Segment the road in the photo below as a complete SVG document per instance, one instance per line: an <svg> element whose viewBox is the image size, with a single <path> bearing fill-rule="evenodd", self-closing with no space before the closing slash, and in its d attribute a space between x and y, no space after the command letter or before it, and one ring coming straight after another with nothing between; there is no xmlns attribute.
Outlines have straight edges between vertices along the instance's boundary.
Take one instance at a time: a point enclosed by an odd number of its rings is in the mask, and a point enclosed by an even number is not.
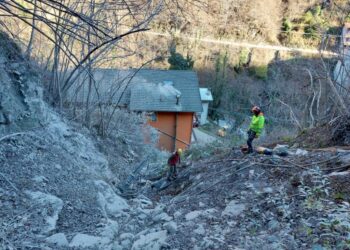
<svg viewBox="0 0 350 250"><path fill-rule="evenodd" d="M236 47L253 48L281 51L298 52L308 54L318 54L322 53L324 55L334 56L338 55L337 53L330 51L320 50L322 51L315 49L306 49L294 47L289 47L277 45L260 44L256 44L247 42L234 41L228 40L221 40L209 38L199 38L191 36L181 34L177 37L184 39L192 41L201 41L201 42L217 44L228 45ZM172 37L172 35L168 33L155 32L151 31L146 31L145 34L164 37Z"/></svg>
<svg viewBox="0 0 350 250"><path fill-rule="evenodd" d="M196 139L196 143L202 145L213 142L218 139L217 137L210 135L202 131L197 128L193 128L193 133Z"/></svg>

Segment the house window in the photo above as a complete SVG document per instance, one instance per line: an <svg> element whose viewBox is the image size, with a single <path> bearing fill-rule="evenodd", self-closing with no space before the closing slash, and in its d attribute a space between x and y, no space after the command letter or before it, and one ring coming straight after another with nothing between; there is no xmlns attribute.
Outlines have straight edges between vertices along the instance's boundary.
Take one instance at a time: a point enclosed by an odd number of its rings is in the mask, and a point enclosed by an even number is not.
<svg viewBox="0 0 350 250"><path fill-rule="evenodd" d="M147 113L147 116L150 121L156 122L157 120L157 113L155 112L151 112Z"/></svg>

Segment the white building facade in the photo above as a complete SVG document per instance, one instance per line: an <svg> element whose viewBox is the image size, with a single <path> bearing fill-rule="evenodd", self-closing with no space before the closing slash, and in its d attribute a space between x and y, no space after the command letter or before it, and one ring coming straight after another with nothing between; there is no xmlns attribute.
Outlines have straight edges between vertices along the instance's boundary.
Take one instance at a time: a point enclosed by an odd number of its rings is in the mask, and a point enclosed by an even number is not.
<svg viewBox="0 0 350 250"><path fill-rule="evenodd" d="M208 117L209 103L214 100L213 99L211 91L207 88L200 88L200 94L203 110L200 114L200 124L202 125L207 123L208 121L207 119Z"/></svg>

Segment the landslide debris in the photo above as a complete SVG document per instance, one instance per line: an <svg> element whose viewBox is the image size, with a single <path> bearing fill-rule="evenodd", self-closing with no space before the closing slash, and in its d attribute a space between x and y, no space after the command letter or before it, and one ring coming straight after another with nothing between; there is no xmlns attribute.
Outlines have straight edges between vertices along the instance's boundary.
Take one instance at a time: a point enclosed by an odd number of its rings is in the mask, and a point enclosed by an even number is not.
<svg viewBox="0 0 350 250"><path fill-rule="evenodd" d="M307 148L316 148L336 146L350 146L350 117L346 116L339 116L334 119L328 123L322 125L308 130L303 131L293 142L297 144L297 146Z"/></svg>
<svg viewBox="0 0 350 250"><path fill-rule="evenodd" d="M191 166L181 169L178 179L167 188L161 191L153 191L153 198L165 204L167 213L174 217L173 232L170 236L168 243L175 249L308 249L320 247L332 249L348 249L350 236L350 198L348 190L343 189L339 192L339 185L350 186L350 169L349 151L336 152L316 152L297 149L289 150L289 157L257 155L244 156L238 151L196 162ZM344 177L339 184L338 175ZM152 191L148 190L149 195Z"/></svg>
<svg viewBox="0 0 350 250"><path fill-rule="evenodd" d="M238 151L212 156L185 166L180 171L178 179L163 190L159 191L152 187L151 179L161 178L163 166L158 163L129 164L129 173L125 168L133 153L130 145L121 149L128 152L112 161L113 169L109 165L109 159L98 150L89 134L69 124L51 110L42 100L40 87L37 79L21 56L4 46L0 53L0 90L1 96L0 152L0 249L214 249L308 249L313 248L348 249L350 240L349 195L349 152L345 150L323 151L307 151L300 149L291 150L288 157L252 155L244 156ZM128 189L134 192L130 196L122 192ZM11 41L0 42L12 48ZM119 176L118 168L123 168Z"/></svg>
<svg viewBox="0 0 350 250"><path fill-rule="evenodd" d="M0 33L0 99L0 249L152 249L158 249L164 246L167 238L167 232L162 225L172 219L164 213L164 207L154 203L145 196L139 196L129 200L124 199L116 187L124 176L131 172L136 149L130 145L118 146L113 153L117 155L113 160L100 153L90 133L77 125L70 124L48 107L42 99L42 89L35 72L30 66L30 62L24 60L17 46L6 36Z"/></svg>

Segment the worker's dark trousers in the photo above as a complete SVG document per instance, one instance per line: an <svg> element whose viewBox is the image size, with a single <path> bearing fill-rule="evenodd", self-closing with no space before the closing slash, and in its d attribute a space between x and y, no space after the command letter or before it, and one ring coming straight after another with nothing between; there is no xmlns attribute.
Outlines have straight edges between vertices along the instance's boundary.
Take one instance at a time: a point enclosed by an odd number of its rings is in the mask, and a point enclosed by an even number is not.
<svg viewBox="0 0 350 250"><path fill-rule="evenodd" d="M252 153L253 152L253 148L252 143L256 136L256 132L255 132L251 130L249 130L248 133L248 138L247 143L248 149L248 153Z"/></svg>
<svg viewBox="0 0 350 250"><path fill-rule="evenodd" d="M169 165L169 169L168 176L167 178L169 179L176 178L177 176L177 172L176 165Z"/></svg>

